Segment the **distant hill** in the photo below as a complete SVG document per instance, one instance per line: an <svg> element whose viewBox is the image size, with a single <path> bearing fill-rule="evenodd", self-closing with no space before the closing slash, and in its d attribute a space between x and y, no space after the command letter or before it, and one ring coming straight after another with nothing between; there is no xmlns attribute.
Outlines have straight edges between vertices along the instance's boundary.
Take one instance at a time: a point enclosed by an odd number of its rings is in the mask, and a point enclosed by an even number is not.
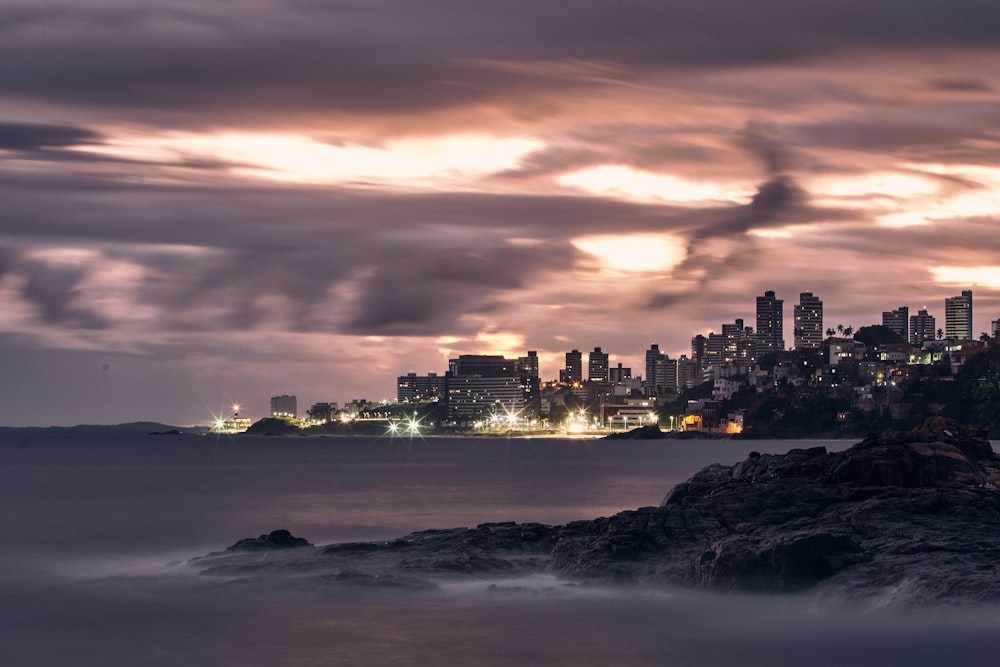
<svg viewBox="0 0 1000 667"><path fill-rule="evenodd" d="M148 421L139 421L113 425L85 424L70 426L29 427L0 427L0 434L11 433L69 433L73 432L90 433L149 434L154 433L160 434L169 432L190 433L202 433L207 431L207 427L181 427Z"/></svg>

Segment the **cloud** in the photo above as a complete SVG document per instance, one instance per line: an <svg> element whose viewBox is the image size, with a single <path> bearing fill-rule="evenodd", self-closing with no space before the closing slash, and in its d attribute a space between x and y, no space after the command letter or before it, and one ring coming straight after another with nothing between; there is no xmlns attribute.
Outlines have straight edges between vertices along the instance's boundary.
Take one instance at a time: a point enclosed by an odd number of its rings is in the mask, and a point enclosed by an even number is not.
<svg viewBox="0 0 1000 667"><path fill-rule="evenodd" d="M62 125L55 125L28 123L0 122L0 150L35 150L45 148L56 148L95 143L101 139L101 135L86 128Z"/></svg>
<svg viewBox="0 0 1000 667"><path fill-rule="evenodd" d="M60 266L38 261L22 261L18 267L25 280L20 294L37 308L42 321L47 325L58 325L88 329L98 329L107 327L109 323L92 309L80 298L79 289L87 271L80 266Z"/></svg>
<svg viewBox="0 0 1000 667"><path fill-rule="evenodd" d="M1000 9L978 2L953 3L946 13L930 0L910 4L904 16L891 1L839 4L835 7L783 1L771 4L766 11L732 0L686 5L663 5L583 0L572 5L514 2L468 6L445 0L420 3L389 2L376 5L364 2L274 4L262 2L240 4L240 11L175 1L165 6L140 6L126 2L101 2L82 8L73 3L14 3L0 45L0 90L7 94L80 104L93 109L124 109L148 119L170 117L173 123L192 127L211 125L223 117L265 123L269 113L315 119L329 113L414 116L476 105L504 105L504 99L528 107L570 90L588 90L631 81L652 72L704 71L783 62L801 63L850 54L935 48L968 49L995 46L992 27L1000 17ZM494 62L593 63L591 69L519 71L487 65ZM212 116L182 115L198 111Z"/></svg>

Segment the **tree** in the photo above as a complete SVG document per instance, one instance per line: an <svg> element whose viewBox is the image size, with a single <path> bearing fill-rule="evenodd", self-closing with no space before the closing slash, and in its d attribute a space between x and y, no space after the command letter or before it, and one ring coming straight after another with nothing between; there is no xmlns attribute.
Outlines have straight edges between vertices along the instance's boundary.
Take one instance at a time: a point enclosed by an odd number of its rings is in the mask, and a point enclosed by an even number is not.
<svg viewBox="0 0 1000 667"><path fill-rule="evenodd" d="M988 428L993 439L1000 433L1000 411L996 410L1000 402L1000 347L993 346L967 359L949 387L948 398L943 414L968 424L978 424Z"/></svg>
<svg viewBox="0 0 1000 667"><path fill-rule="evenodd" d="M827 327L826 332L827 337L831 337L836 333L834 328L828 328Z"/></svg>
<svg viewBox="0 0 1000 667"><path fill-rule="evenodd" d="M852 337L854 330L852 326L848 326L844 328L844 335L849 338Z"/></svg>
<svg viewBox="0 0 1000 667"><path fill-rule="evenodd" d="M936 333L938 341L939 340L941 340L944 336L944 331L940 328L938 328Z"/></svg>
<svg viewBox="0 0 1000 667"><path fill-rule="evenodd" d="M837 332L841 334L843 334L845 329L843 324L838 324L836 327Z"/></svg>
<svg viewBox="0 0 1000 667"><path fill-rule="evenodd" d="M867 347L872 348L883 345L901 343L905 342L901 336L890 328L880 325L872 325L865 327L860 327L854 337L858 341L864 343Z"/></svg>

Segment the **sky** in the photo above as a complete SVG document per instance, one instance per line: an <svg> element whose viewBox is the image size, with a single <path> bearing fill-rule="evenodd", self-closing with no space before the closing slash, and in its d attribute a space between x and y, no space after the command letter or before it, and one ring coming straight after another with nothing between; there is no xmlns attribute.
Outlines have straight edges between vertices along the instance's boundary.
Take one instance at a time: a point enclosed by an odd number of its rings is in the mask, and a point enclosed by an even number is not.
<svg viewBox="0 0 1000 667"><path fill-rule="evenodd" d="M637 0L309 0L160 0L2 0L0 27L0 425L59 425L153 420L178 425L206 423L237 400L248 417L266 416L271 395L296 394L301 414L312 402L394 399L397 375L443 371L457 354L540 354L542 380L557 377L566 350L601 348L641 375L643 353L653 342L672 357L690 353L690 339L739 318L754 325L755 297L770 289L785 301L785 338L791 343L792 306L806 290L824 300L824 327L880 324L882 310L927 308L943 328L945 298L972 289L976 336L1000 316L1000 4L983 0L842 0L831 2L717 0L683 3Z"/></svg>

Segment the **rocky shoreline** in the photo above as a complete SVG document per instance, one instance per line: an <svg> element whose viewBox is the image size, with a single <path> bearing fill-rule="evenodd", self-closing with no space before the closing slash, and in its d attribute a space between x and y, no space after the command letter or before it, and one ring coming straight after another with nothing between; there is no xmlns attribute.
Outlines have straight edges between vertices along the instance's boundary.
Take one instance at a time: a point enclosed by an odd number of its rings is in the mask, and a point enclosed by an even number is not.
<svg viewBox="0 0 1000 667"><path fill-rule="evenodd" d="M913 431L876 433L843 452L829 453L825 448L797 449L778 455L752 453L737 465L711 465L672 489L659 506L621 512L612 516L560 525L496 523L469 528L417 532L393 541L316 547L283 531L238 542L229 549L190 562L204 574L245 577L286 576L326 583L358 584L427 589L440 577L503 577L539 573L553 574L569 582L681 586L720 591L788 592L807 591L841 598L907 604L1000 602L1000 461L981 431L936 417Z"/></svg>

